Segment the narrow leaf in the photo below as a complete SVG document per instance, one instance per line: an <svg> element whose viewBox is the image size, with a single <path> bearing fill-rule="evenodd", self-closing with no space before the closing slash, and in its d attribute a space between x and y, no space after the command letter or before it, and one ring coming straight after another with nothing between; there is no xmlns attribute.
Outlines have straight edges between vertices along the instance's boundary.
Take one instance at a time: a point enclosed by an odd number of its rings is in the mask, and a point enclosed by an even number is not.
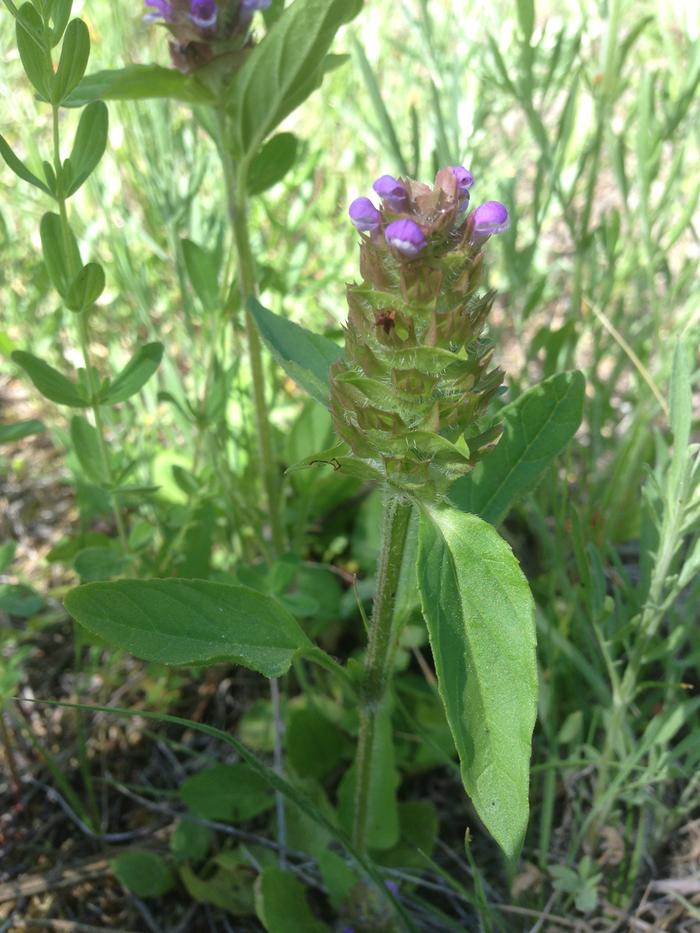
<svg viewBox="0 0 700 933"><path fill-rule="evenodd" d="M69 229L67 241L64 235L60 217L52 212L47 212L42 217L40 224L40 234L44 258L51 282L62 297L66 297L72 281L71 270L83 266L77 243L73 234Z"/></svg>
<svg viewBox="0 0 700 933"><path fill-rule="evenodd" d="M193 104L199 103L212 104L214 100L212 92L193 76L183 74L177 70L156 65L130 65L120 69L99 71L85 77L65 102L69 106L81 106L96 100L132 100L154 98L170 98Z"/></svg>
<svg viewBox="0 0 700 933"><path fill-rule="evenodd" d="M38 391L45 397L51 401L71 407L82 408L88 407L88 400L81 394L79 389L75 384L53 367L29 353L22 351L14 351L11 357L27 374Z"/></svg>
<svg viewBox="0 0 700 933"><path fill-rule="evenodd" d="M49 187L28 169L20 159L16 155L3 136L0 134L0 154L10 169L21 179L29 183L50 195L52 193Z"/></svg>
<svg viewBox="0 0 700 933"><path fill-rule="evenodd" d="M54 78L52 98L55 103L61 103L75 88L83 77L88 62L90 51L90 39L88 29L84 21L80 19L74 19L69 24L64 35L59 64Z"/></svg>
<svg viewBox="0 0 700 933"><path fill-rule="evenodd" d="M537 700L534 605L528 584L509 546L490 525L475 516L449 508L422 510L417 568L422 609L427 625L438 681L438 687L460 760L463 785L484 825L509 858L515 858L522 844L528 820L529 763Z"/></svg>
<svg viewBox="0 0 700 933"><path fill-rule="evenodd" d="M205 249L194 241L187 239L182 239L182 246L188 277L196 294L205 309L213 310L220 306L221 300L219 285L219 272L221 264L214 253Z"/></svg>
<svg viewBox="0 0 700 933"><path fill-rule="evenodd" d="M295 0L280 16L261 43L252 49L233 82L229 93L228 108L233 116L236 140L242 156L254 155L270 132L322 82L324 58L339 27L357 15L362 5L361 0Z"/></svg>
<svg viewBox="0 0 700 933"><path fill-rule="evenodd" d="M690 439L690 434L692 422L692 381L689 363L687 346L683 340L678 339L675 346L670 388L670 422L675 447L678 452L687 450Z"/></svg>
<svg viewBox="0 0 700 933"><path fill-rule="evenodd" d="M41 421L34 419L30 419L12 424L0 425L0 445L7 443L14 443L27 437L45 431L45 426Z"/></svg>
<svg viewBox="0 0 700 933"><path fill-rule="evenodd" d="M257 671L267 677L280 676L288 670L296 654L311 643L292 617L276 600L245 587L196 580L164 579L160 580L123 580L110 583L93 583L73 589L66 598L66 608L77 621L91 632L143 659L171 665L186 665L229 661Z"/></svg>
<svg viewBox="0 0 700 933"><path fill-rule="evenodd" d="M99 401L103 404L114 404L123 402L138 392L157 370L163 356L164 346L158 342L153 342L140 347L126 366L110 385L100 394Z"/></svg>
<svg viewBox="0 0 700 933"><path fill-rule="evenodd" d="M16 37L17 45L23 67L27 76L41 97L50 101L53 79L53 70L49 54L43 40L44 26L40 15L31 2L26 2L18 10L16 20Z"/></svg>
<svg viewBox="0 0 700 933"><path fill-rule="evenodd" d="M328 367L343 355L342 349L329 339L321 335L315 334L267 309L253 298L249 302L249 309L255 320L261 335L269 349L288 375L320 403L327 407L329 394L328 381Z"/></svg>
<svg viewBox="0 0 700 933"><path fill-rule="evenodd" d="M103 486L108 480L101 454L99 440L96 429L86 420L80 416L76 415L71 419L70 430L72 445L84 474L90 481Z"/></svg>
<svg viewBox="0 0 700 933"><path fill-rule="evenodd" d="M81 114L70 158L70 162L72 170L72 178L66 188L66 196L70 196L78 190L96 167L105 151L108 133L108 111L106 105L101 101L95 101L86 107Z"/></svg>
<svg viewBox="0 0 700 933"><path fill-rule="evenodd" d="M574 435L581 421L585 383L582 373L576 371L558 374L530 389L501 411L505 433L497 446L467 475L455 482L450 489L450 499L461 510L479 515L494 525L503 519L515 500L523 496L536 486L547 468Z"/></svg>

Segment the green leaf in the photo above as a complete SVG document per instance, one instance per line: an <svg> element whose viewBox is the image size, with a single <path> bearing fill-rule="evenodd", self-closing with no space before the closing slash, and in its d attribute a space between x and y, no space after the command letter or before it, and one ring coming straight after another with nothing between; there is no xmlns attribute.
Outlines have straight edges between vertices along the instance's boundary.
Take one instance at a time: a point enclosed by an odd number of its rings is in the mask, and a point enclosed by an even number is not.
<svg viewBox="0 0 700 933"><path fill-rule="evenodd" d="M11 355L12 360L24 369L34 385L41 394L51 401L71 407L80 408L89 407L89 402L81 393L79 388L71 381L44 361L27 352L21 351L14 351Z"/></svg>
<svg viewBox="0 0 700 933"><path fill-rule="evenodd" d="M65 102L70 106L82 106L95 100L132 100L154 98L170 98L193 104L211 104L215 102L212 92L194 76L184 74L174 69L151 64L149 65L130 65L120 69L99 71L85 77Z"/></svg>
<svg viewBox="0 0 700 933"><path fill-rule="evenodd" d="M219 286L219 275L221 264L216 254L205 249L194 241L184 238L181 242L188 277L197 296L206 310L215 310L221 306L221 296Z"/></svg>
<svg viewBox="0 0 700 933"><path fill-rule="evenodd" d="M314 916L310 909L303 884L292 874L275 867L265 869L261 876L256 906L256 912L268 933L329 933L329 927Z"/></svg>
<svg viewBox="0 0 700 933"><path fill-rule="evenodd" d="M460 760L460 769L464 787L486 828L510 859L514 859L521 847L528 821L528 790L532 732L536 718L537 696L534 603L526 580L509 546L486 521L451 508L422 508L417 572L423 613L428 629L440 693Z"/></svg>
<svg viewBox="0 0 700 933"><path fill-rule="evenodd" d="M71 270L83 266L77 243L70 229L68 233L68 242L66 242L60 217L52 212L47 212L42 217L40 224L40 234L44 258L49 276L53 285L61 296L65 298L72 283Z"/></svg>
<svg viewBox="0 0 700 933"><path fill-rule="evenodd" d="M574 435L581 421L585 384L583 375L577 371L558 374L530 389L501 411L500 416L504 423L504 434L497 446L466 476L456 481L450 489L450 500L461 510L474 513L493 524L500 522L505 516L515 500L525 495L535 487L551 463Z"/></svg>
<svg viewBox="0 0 700 933"><path fill-rule="evenodd" d="M95 428L81 416L76 415L71 419L70 430L72 445L82 469L87 479L99 485L105 485L108 480L100 449L98 434Z"/></svg>
<svg viewBox="0 0 700 933"><path fill-rule="evenodd" d="M253 770L243 762L231 765L220 764L202 771L185 780L179 790L180 798L194 814L202 819L225 821L235 823L251 819L271 809L274 805L274 795L268 786L261 782Z"/></svg>
<svg viewBox="0 0 700 933"><path fill-rule="evenodd" d="M87 547L77 553L73 562L73 567L80 577L82 583L88 583L112 579L124 573L129 564L129 559L112 547Z"/></svg>
<svg viewBox="0 0 700 933"><path fill-rule="evenodd" d="M233 118L236 140L242 156L254 156L264 140L286 116L304 101L321 82L324 74L324 58L340 26L355 17L362 7L361 0L295 0L280 16L261 43L252 49L231 85L227 103Z"/></svg>
<svg viewBox="0 0 700 933"><path fill-rule="evenodd" d="M59 43L65 31L70 18L73 0L53 0L50 12L53 25L51 33L51 44L53 48Z"/></svg>
<svg viewBox="0 0 700 933"><path fill-rule="evenodd" d="M72 311L79 313L86 311L94 304L103 292L105 285L105 274L103 268L98 263L92 262L84 266L70 284L65 297L66 306Z"/></svg>
<svg viewBox="0 0 700 933"><path fill-rule="evenodd" d="M170 839L170 849L176 860L198 862L203 860L210 850L214 835L209 827L196 822L190 818L184 817L179 821Z"/></svg>
<svg viewBox="0 0 700 933"><path fill-rule="evenodd" d="M121 854L109 862L117 878L130 892L138 897L159 897L167 893L174 886L175 880L174 876L164 859L155 852L144 850L134 849Z"/></svg>
<svg viewBox="0 0 700 933"><path fill-rule="evenodd" d="M160 580L123 580L110 583L94 583L79 587L68 594L65 604L68 610L78 622L95 634L143 659L171 665L185 665L231 661L273 678L287 672L297 652L311 645L306 636L292 617L274 599L244 587L197 580L164 579Z"/></svg>
<svg viewBox="0 0 700 933"><path fill-rule="evenodd" d="M0 425L0 445L7 443L14 443L29 436L41 433L46 429L44 424L40 421L35 419L30 419L12 424Z"/></svg>
<svg viewBox="0 0 700 933"><path fill-rule="evenodd" d="M21 179L29 183L43 191L47 194L51 195L52 191L46 184L30 171L16 155L10 146L2 135L0 135L0 154L10 169Z"/></svg>
<svg viewBox="0 0 700 933"><path fill-rule="evenodd" d="M291 714L285 732L285 738L287 757L295 772L302 777L321 779L338 766L344 755L343 735L334 724L313 707L295 709Z"/></svg>
<svg viewBox="0 0 700 933"><path fill-rule="evenodd" d="M16 20L16 41L23 67L27 76L41 97L47 100L51 100L51 90L53 82L53 69L50 56L43 40L44 32L44 26L41 16L32 3L26 2L18 10Z"/></svg>
<svg viewBox="0 0 700 933"><path fill-rule="evenodd" d="M99 400L101 404L114 404L126 401L140 390L157 370L163 356L164 346L158 342L153 342L140 347L118 376L100 393Z"/></svg>
<svg viewBox="0 0 700 933"><path fill-rule="evenodd" d="M254 299L250 299L248 307L255 320L261 335L273 355L288 375L320 403L327 407L329 394L328 379L328 369L331 364L343 356L343 350L325 336L315 334L267 309Z"/></svg>
<svg viewBox="0 0 700 933"><path fill-rule="evenodd" d="M96 167L103 155L107 144L109 120L107 106L101 101L95 101L87 105L81 114L72 149L69 159L72 172L72 178L66 189L66 197L69 197L79 189Z"/></svg>
<svg viewBox="0 0 700 933"><path fill-rule="evenodd" d="M82 79L86 69L90 53L90 40L88 28L82 19L73 19L68 25L64 35L58 67L54 78L52 98L54 103L59 104L73 91Z"/></svg>
<svg viewBox="0 0 700 933"><path fill-rule="evenodd" d="M381 864L388 867L426 869L431 868L430 861L438 834L439 823L437 809L431 800L413 800L399 804L400 841L394 848L381 854Z"/></svg>
<svg viewBox="0 0 700 933"><path fill-rule="evenodd" d="M248 917L254 912L253 886L255 874L250 864L243 863L232 869L218 868L212 876L208 871L206 879L199 877L189 865L182 865L179 870L181 879L190 897L197 902L210 904L236 916Z"/></svg>
<svg viewBox="0 0 700 933"><path fill-rule="evenodd" d="M517 0L517 11L519 26L526 44L530 42L534 29L535 15L534 0Z"/></svg>
<svg viewBox="0 0 700 933"><path fill-rule="evenodd" d="M28 618L36 614L44 606L44 600L42 596L29 586L18 584L0 584L0 612L20 618Z"/></svg>
<svg viewBox="0 0 700 933"><path fill-rule="evenodd" d="M688 349L686 343L679 338L675 344L670 389L670 424L673 436L674 446L677 452L686 451L689 443L692 423L692 377L690 369Z"/></svg>
<svg viewBox="0 0 700 933"><path fill-rule="evenodd" d="M299 139L293 134L286 132L277 134L267 141L259 153L253 160L248 170L247 179L248 192L252 195L257 195L265 191L283 179L286 174L293 166L297 156Z"/></svg>

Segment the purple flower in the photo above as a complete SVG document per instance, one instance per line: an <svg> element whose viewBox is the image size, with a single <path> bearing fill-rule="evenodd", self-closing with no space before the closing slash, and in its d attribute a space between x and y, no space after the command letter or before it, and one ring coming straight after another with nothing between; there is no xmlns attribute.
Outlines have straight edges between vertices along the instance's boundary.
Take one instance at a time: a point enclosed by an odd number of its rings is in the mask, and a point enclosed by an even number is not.
<svg viewBox="0 0 700 933"><path fill-rule="evenodd" d="M146 6L155 8L155 12L146 13L144 17L145 21L153 21L161 17L167 21L172 21L172 8L168 0L145 0L145 4Z"/></svg>
<svg viewBox="0 0 700 933"><path fill-rule="evenodd" d="M427 246L427 242L422 230L416 222L408 218L404 218L393 222L386 227L385 236L386 242L399 253L411 259Z"/></svg>
<svg viewBox="0 0 700 933"><path fill-rule="evenodd" d="M509 227L509 216L506 207L498 201L488 201L477 207L471 216L470 220L473 240L479 241L493 234L504 232Z"/></svg>
<svg viewBox="0 0 700 933"><path fill-rule="evenodd" d="M251 13L257 10L263 10L269 8L273 0L242 0L241 5L241 10L247 12Z"/></svg>
<svg viewBox="0 0 700 933"><path fill-rule="evenodd" d="M351 204L348 212L353 225L361 232L375 232L379 227L382 219L382 215L368 197L361 197L354 200Z"/></svg>
<svg viewBox="0 0 700 933"><path fill-rule="evenodd" d="M398 212L404 210L408 205L408 193L404 185L394 177L389 175L383 175L374 182L373 189L383 200L387 208L393 212Z"/></svg>
<svg viewBox="0 0 700 933"><path fill-rule="evenodd" d="M218 13L216 1L212 0L191 0L191 7L190 18L195 25L202 29L209 29L216 25Z"/></svg>
<svg viewBox="0 0 700 933"><path fill-rule="evenodd" d="M396 882L389 880L385 880L385 887L391 892L394 897L398 897L400 892L399 886Z"/></svg>
<svg viewBox="0 0 700 933"><path fill-rule="evenodd" d="M457 181L459 193L467 192L470 187L474 184L474 178L471 172L463 166L450 166L450 171Z"/></svg>

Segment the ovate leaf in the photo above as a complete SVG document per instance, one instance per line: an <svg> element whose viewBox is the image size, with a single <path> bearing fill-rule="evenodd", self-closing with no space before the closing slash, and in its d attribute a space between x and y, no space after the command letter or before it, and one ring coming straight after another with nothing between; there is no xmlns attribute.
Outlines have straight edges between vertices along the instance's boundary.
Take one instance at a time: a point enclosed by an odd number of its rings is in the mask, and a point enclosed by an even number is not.
<svg viewBox="0 0 700 933"><path fill-rule="evenodd" d="M229 93L228 106L233 118L236 141L242 155L254 155L264 140L286 116L302 103L321 82L324 74L324 58L339 27L356 16L362 6L361 0L295 0L280 16L261 43L252 49L233 82Z"/></svg>
<svg viewBox="0 0 700 933"><path fill-rule="evenodd" d="M288 375L319 402L327 407L329 394L328 381L328 367L343 355L343 350L326 337L311 332L289 320L273 313L254 299L249 300L249 309L255 320L263 339L274 356Z"/></svg>
<svg viewBox="0 0 700 933"><path fill-rule="evenodd" d="M261 781L254 771L245 763L237 763L232 765L221 764L204 770L186 779L179 789L180 798L195 815L203 819L236 822L248 820L274 807L274 795L269 787Z"/></svg>
<svg viewBox="0 0 700 933"><path fill-rule="evenodd" d="M31 2L26 2L19 8L16 18L16 41L22 65L27 76L41 97L46 100L50 100L53 81L53 70L49 53L44 40L44 26L40 15Z"/></svg>
<svg viewBox="0 0 700 933"><path fill-rule="evenodd" d="M256 912L268 933L330 933L330 928L314 916L309 906L303 884L292 874L275 867L269 867L261 874L256 902Z"/></svg>
<svg viewBox="0 0 700 933"><path fill-rule="evenodd" d="M133 894L139 897L160 897L172 888L175 882L173 873L162 857L155 852L147 850L133 849L119 855L111 861L112 868L119 881Z"/></svg>
<svg viewBox="0 0 700 933"><path fill-rule="evenodd" d="M248 171L247 181L249 194L256 195L265 191L281 180L293 166L297 155L299 139L293 134L285 132L277 134L267 141L259 153L252 162Z"/></svg>
<svg viewBox="0 0 700 933"><path fill-rule="evenodd" d="M49 364L27 352L21 351L14 351L11 357L27 374L38 391L45 397L51 401L71 407L82 408L88 407L89 403L76 385Z"/></svg>
<svg viewBox="0 0 700 933"><path fill-rule="evenodd" d="M227 661L247 667L269 677L279 676L288 670L295 655L310 644L305 634L290 614L274 599L245 587L197 580L164 579L160 580L124 580L107 583L94 583L76 588L68 594L65 605L72 616L88 630L140 658L170 665L187 665Z"/></svg>
<svg viewBox="0 0 700 933"><path fill-rule="evenodd" d="M138 392L146 383L156 371L161 361L164 350L163 344L157 342L153 342L140 347L129 362L111 384L106 387L101 394L99 400L103 404L114 404L123 402Z"/></svg>
<svg viewBox="0 0 700 933"><path fill-rule="evenodd" d="M120 69L100 71L85 77L66 101L67 106L81 106L96 100L131 100L153 98L171 98L190 103L213 103L213 93L193 75L186 75L172 68L168 68L157 65L130 65Z"/></svg>
<svg viewBox="0 0 700 933"><path fill-rule="evenodd" d="M67 290L65 298L66 305L70 310L78 313L86 311L97 301L105 287L105 274L103 268L98 263L92 262L84 266L71 282Z"/></svg>
<svg viewBox="0 0 700 933"><path fill-rule="evenodd" d="M451 508L422 509L417 567L422 610L427 624L438 681L438 687L459 756L463 785L484 825L510 859L520 851L528 820L529 762L537 699L534 605L527 582L509 546L486 521Z"/></svg>
<svg viewBox="0 0 700 933"><path fill-rule="evenodd" d="M523 496L534 488L554 459L574 435L581 421L585 382L582 373L575 371L555 375L525 392L511 404L503 409L500 416L504 423L504 434L498 444L470 473L456 481L450 489L450 500L462 510L474 513L495 525L504 518L514 501Z"/></svg>

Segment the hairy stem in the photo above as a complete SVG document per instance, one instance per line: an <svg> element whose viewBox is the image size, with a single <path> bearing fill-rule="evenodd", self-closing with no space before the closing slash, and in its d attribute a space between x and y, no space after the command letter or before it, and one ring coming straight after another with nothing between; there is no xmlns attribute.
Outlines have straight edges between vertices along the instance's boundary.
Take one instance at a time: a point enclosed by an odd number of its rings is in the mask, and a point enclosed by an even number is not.
<svg viewBox="0 0 700 933"><path fill-rule="evenodd" d="M360 699L360 728L356 759L356 777L352 842L361 854L366 851L370 813L369 803L372 780L373 749L377 720L385 702L393 652L397 634L394 630L394 611L403 555L411 514L411 503L392 492L388 492L385 507L383 542L378 567L377 591L374 602L365 667L365 674Z"/></svg>

